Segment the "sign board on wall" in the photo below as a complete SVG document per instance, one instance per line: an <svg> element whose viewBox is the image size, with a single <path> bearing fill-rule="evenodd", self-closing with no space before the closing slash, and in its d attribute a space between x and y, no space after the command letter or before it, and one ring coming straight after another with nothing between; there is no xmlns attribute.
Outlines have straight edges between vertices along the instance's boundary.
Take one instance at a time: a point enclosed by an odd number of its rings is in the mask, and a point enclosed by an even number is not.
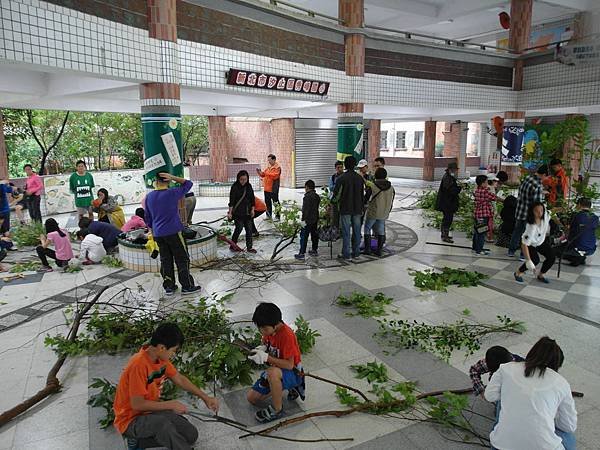
<svg viewBox="0 0 600 450"><path fill-rule="evenodd" d="M291 92L324 96L328 94L330 83L327 82L295 77L290 77L243 70L231 68L226 74L227 84L230 85L247 87L286 92Z"/></svg>
<svg viewBox="0 0 600 450"><path fill-rule="evenodd" d="M562 64L571 65L584 65L588 66L593 65L600 65L600 43L593 41L589 41L587 42L582 42L575 44L568 44L557 49L556 54L556 60Z"/></svg>

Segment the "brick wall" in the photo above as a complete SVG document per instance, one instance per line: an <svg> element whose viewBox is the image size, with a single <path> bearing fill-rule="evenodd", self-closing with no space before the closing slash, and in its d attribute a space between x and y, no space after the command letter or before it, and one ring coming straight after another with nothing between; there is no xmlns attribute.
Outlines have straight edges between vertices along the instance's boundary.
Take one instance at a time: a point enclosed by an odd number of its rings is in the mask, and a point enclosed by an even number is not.
<svg viewBox="0 0 600 450"><path fill-rule="evenodd" d="M414 55L366 48L365 71L369 73L414 78L439 80L511 87L513 68L459 61L420 55Z"/></svg>
<svg viewBox="0 0 600 450"><path fill-rule="evenodd" d="M122 1L110 0L44 0L50 3L76 10L120 23L132 26L137 28L148 29L147 11L147 0L126 0ZM176 2L178 8L180 2Z"/></svg>
<svg viewBox="0 0 600 450"><path fill-rule="evenodd" d="M286 187L293 186L292 153L295 147L295 136L293 119L275 119L271 121L245 121L227 120L227 130L229 141L229 150L230 158L246 158L248 162L258 164L264 168L267 163L267 156L271 153L275 155L282 169L281 186Z"/></svg>
<svg viewBox="0 0 600 450"><path fill-rule="evenodd" d="M460 134L461 124L457 123L445 122L444 139L444 143L443 156L445 157L458 158L459 153L460 141Z"/></svg>
<svg viewBox="0 0 600 450"><path fill-rule="evenodd" d="M344 45L319 39L304 35L283 30L229 14L205 8L185 2L177 2L178 37L182 39L204 43L222 47L300 63L320 66L344 71Z"/></svg>

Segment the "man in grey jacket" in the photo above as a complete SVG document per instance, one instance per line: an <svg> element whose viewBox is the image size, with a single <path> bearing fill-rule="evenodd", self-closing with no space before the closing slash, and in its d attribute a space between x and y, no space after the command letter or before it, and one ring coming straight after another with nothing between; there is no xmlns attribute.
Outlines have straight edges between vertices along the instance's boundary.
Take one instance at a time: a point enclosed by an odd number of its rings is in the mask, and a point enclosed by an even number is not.
<svg viewBox="0 0 600 450"><path fill-rule="evenodd" d="M371 230L373 229L377 238L377 249L375 253L377 256L381 256L385 238L385 221L388 217L392 207L395 195L395 192L391 184L387 179L387 171L383 168L378 168L375 172L375 181L370 183L371 195L367 208L364 230L364 253L368 255L371 253Z"/></svg>

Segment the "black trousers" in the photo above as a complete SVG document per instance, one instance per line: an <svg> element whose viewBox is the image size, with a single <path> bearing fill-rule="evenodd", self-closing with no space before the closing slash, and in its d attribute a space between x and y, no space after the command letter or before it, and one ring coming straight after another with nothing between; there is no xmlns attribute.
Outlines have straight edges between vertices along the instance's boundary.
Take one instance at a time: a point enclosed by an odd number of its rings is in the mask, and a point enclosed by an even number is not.
<svg viewBox="0 0 600 450"><path fill-rule="evenodd" d="M41 208L40 210L41 196L39 195L32 195L28 197L26 202L30 217L33 222L37 222L41 223L42 221Z"/></svg>
<svg viewBox="0 0 600 450"><path fill-rule="evenodd" d="M529 253L531 261L536 265L540 262L539 253L545 257L540 273L543 274L547 273L554 263L556 258L555 252L553 248L551 247L549 239L546 239L543 244L537 247L528 246ZM519 273L523 273L528 270L524 262L519 269Z"/></svg>
<svg viewBox="0 0 600 450"><path fill-rule="evenodd" d="M299 254L305 254L308 242L308 236L310 236L312 243L312 250L317 252L319 243L318 223L308 224L300 230L300 247Z"/></svg>
<svg viewBox="0 0 600 450"><path fill-rule="evenodd" d="M175 278L175 265L177 266L178 278L182 288L187 289L194 286L194 280L190 274L190 260L184 238L181 233L171 235L158 237L154 238L159 248L159 252L161 264L161 274L163 278L163 287L173 289L176 287Z"/></svg>
<svg viewBox="0 0 600 450"><path fill-rule="evenodd" d="M279 201L278 192L264 192L265 198L265 202L267 209L267 217L272 217L273 202L274 203L279 203Z"/></svg>
<svg viewBox="0 0 600 450"><path fill-rule="evenodd" d="M450 229L453 222L453 220L454 212L443 211L443 218L441 224L441 228L442 234L448 235Z"/></svg>
<svg viewBox="0 0 600 450"><path fill-rule="evenodd" d="M124 436L138 440L138 448L164 447L175 450L191 450L198 437L198 432L195 426L189 422L186 418L171 411L159 411L138 416L132 421L124 433Z"/></svg>
<svg viewBox="0 0 600 450"><path fill-rule="evenodd" d="M56 264L60 267L64 267L68 265L68 260L63 260L57 259L55 251L49 248L45 248L41 246L37 246L36 249L37 254L40 260L44 266L49 266L48 257L52 259L56 260Z"/></svg>
<svg viewBox="0 0 600 450"><path fill-rule="evenodd" d="M253 220L248 216L244 216L242 217L234 217L235 228L232 237L233 242L237 243L242 230L243 229L245 230L246 246L246 250L252 249L253 243L252 237L253 231Z"/></svg>

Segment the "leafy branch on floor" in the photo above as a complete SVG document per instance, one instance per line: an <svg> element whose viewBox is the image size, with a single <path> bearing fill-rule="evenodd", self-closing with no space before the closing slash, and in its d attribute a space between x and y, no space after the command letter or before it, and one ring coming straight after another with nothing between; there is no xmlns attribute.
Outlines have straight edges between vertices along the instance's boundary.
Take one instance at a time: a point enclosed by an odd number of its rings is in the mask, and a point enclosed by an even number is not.
<svg viewBox="0 0 600 450"><path fill-rule="evenodd" d="M28 262L18 262L13 265L10 269L11 274L12 273L20 273L30 271L37 271L42 268L41 267L41 263L34 261L30 261Z"/></svg>
<svg viewBox="0 0 600 450"><path fill-rule="evenodd" d="M274 216L278 216L281 220L273 222L274 228L282 235L276 244L270 259L275 260L280 253L293 243L298 234L301 227L300 221L301 219L301 209L296 201L285 200L279 203L274 206Z"/></svg>
<svg viewBox="0 0 600 450"><path fill-rule="evenodd" d="M123 267L123 263L120 259L115 257L116 256L108 255L104 257L103 257L101 261L103 265L114 268L119 268Z"/></svg>
<svg viewBox="0 0 600 450"><path fill-rule="evenodd" d="M300 350L301 354L306 354L310 352L316 343L316 338L321 336L320 333L310 328L310 323L304 319L303 315L299 315L296 319L294 323L296 327L295 333Z"/></svg>
<svg viewBox="0 0 600 450"><path fill-rule="evenodd" d="M476 271L468 271L464 269L456 269L447 267L443 267L439 273L434 269L427 269L423 271L408 269L408 274L414 277L414 286L423 291L428 290L446 292L448 286L454 285L461 287L473 287L479 285L481 280L488 278L488 276Z"/></svg>
<svg viewBox="0 0 600 450"><path fill-rule="evenodd" d="M48 373L45 387L39 391L34 395L16 406L4 412L0 416L0 428L47 397L60 391L61 385L57 377L59 370L61 369L69 354L65 352L57 352L59 357ZM79 327L83 319L98 301L108 287L102 287L90 302L78 306L68 334L64 338L65 346L77 341Z"/></svg>
<svg viewBox="0 0 600 450"><path fill-rule="evenodd" d="M468 397L462 394L472 393L472 388L450 391L436 391L419 393L413 381L399 382L389 380L387 366L374 362L363 365L351 366L358 379L366 379L372 388L369 392L376 397L369 397L358 389L306 373L304 377L311 377L337 386L335 391L338 401L348 409L311 412L294 418L284 420L261 430L243 435L239 439L251 436L267 436L274 431L315 418L328 416L343 417L355 413L364 413L398 419L439 424L449 431L457 434L461 441L484 447L489 445L489 439L478 432L466 418L465 414L471 412L468 407Z"/></svg>
<svg viewBox="0 0 600 450"><path fill-rule="evenodd" d="M104 302L97 304L93 310L82 318L85 322L85 330L75 339L68 339L62 335L46 336L44 343L58 353L70 356L104 354L114 354L127 351L135 351L145 344L158 324L162 322L176 323L185 335L185 341L173 360L174 365L195 384L203 387L210 383L226 387L252 384L252 371L256 366L246 358L247 349L253 348L260 343L260 337L255 328L231 321L228 317L229 311L225 304L232 296L228 295L219 299L214 297L183 301L159 311L154 308L145 308L129 303ZM106 416L101 422L103 426L111 423L113 392L104 382L95 381L91 387L101 389L89 400L105 408ZM297 340L305 353L309 352L315 344L315 338L320 335L300 316L295 323L300 329ZM162 391L162 399L173 399L181 393L174 384L167 382Z"/></svg>
<svg viewBox="0 0 600 450"><path fill-rule="evenodd" d="M483 338L493 333L514 333L521 334L526 330L523 322L513 320L506 316L497 316L499 324L471 323L461 319L454 323L448 324L432 325L416 321L394 320L389 321L385 319L380 320L380 330L375 336L388 346L398 349L417 349L434 354L448 362L454 350L465 350L465 357L469 356L480 350Z"/></svg>
<svg viewBox="0 0 600 450"><path fill-rule="evenodd" d="M114 400L116 393L116 384L113 383L105 378L101 379L99 378L93 378L89 388L100 390L90 396L86 403L92 407L99 407L105 409L106 415L98 421L101 428L105 429L109 427L113 424L115 417L113 406Z"/></svg>
<svg viewBox="0 0 600 450"><path fill-rule="evenodd" d="M81 271L84 269L79 265L72 265L72 264L65 267L64 270L67 273L76 273Z"/></svg>
<svg viewBox="0 0 600 450"><path fill-rule="evenodd" d="M41 234L45 234L45 229L43 224L39 222L32 222L28 224L21 225L11 228L11 234L12 238L17 245L21 247L26 246L34 246L39 245L40 241L39 238Z"/></svg>
<svg viewBox="0 0 600 450"><path fill-rule="evenodd" d="M349 312L345 314L349 316L359 315L366 318L383 316L387 315L385 308L385 306L391 304L393 300L393 298L385 296L382 292L372 295L361 292L355 291L347 295L339 295L334 302L341 307L355 308L357 313Z"/></svg>

